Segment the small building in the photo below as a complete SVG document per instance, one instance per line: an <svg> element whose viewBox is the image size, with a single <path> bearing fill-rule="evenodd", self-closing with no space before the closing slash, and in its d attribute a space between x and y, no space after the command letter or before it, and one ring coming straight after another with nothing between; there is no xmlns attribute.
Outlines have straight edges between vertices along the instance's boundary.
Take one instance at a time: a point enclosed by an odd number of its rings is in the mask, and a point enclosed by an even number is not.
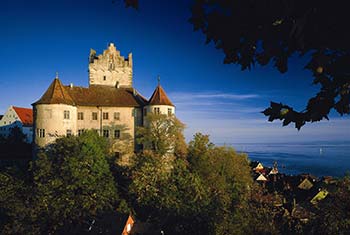
<svg viewBox="0 0 350 235"><path fill-rule="evenodd" d="M273 167L269 173L269 175L275 175L279 173L277 165L277 163L278 162L274 161Z"/></svg>
<svg viewBox="0 0 350 235"><path fill-rule="evenodd" d="M10 106L0 120L0 136L7 138L11 132L12 128L16 127L20 128L23 133L26 137L25 142L30 143L32 142L33 132L33 113L32 109L28 108L18 107L14 106Z"/></svg>
<svg viewBox="0 0 350 235"><path fill-rule="evenodd" d="M131 215L129 215L124 227L122 234L123 235L127 235L131 234L133 226L135 222Z"/></svg>
<svg viewBox="0 0 350 235"><path fill-rule="evenodd" d="M311 181L307 178L305 178L298 186L299 189L308 190L312 188L313 186L312 182L309 182Z"/></svg>
<svg viewBox="0 0 350 235"><path fill-rule="evenodd" d="M326 198L329 193L327 190L323 189L321 190L312 198L310 202L315 205L320 201L321 201Z"/></svg>
<svg viewBox="0 0 350 235"><path fill-rule="evenodd" d="M263 167L262 163L259 162L256 166L256 167L253 168L254 171L258 172L264 170L264 165Z"/></svg>
<svg viewBox="0 0 350 235"><path fill-rule="evenodd" d="M262 174L260 174L256 179L256 181L261 182L265 182L269 180Z"/></svg>

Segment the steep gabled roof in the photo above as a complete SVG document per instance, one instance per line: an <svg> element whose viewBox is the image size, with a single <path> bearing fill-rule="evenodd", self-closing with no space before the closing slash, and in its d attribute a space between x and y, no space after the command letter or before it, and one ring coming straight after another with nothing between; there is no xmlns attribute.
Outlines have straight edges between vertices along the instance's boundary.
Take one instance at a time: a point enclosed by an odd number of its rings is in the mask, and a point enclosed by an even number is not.
<svg viewBox="0 0 350 235"><path fill-rule="evenodd" d="M298 186L299 190L300 189L308 190L313 187L312 181L311 183L308 179L309 178L305 178Z"/></svg>
<svg viewBox="0 0 350 235"><path fill-rule="evenodd" d="M93 85L87 88L83 87L75 86L64 86L57 77L56 77L47 90L41 98L36 102L32 105L43 104L66 104L70 105L91 106L99 106L122 107L138 107L143 106L147 104L147 100L135 90L132 88L117 88L109 86L97 85Z"/></svg>
<svg viewBox="0 0 350 235"><path fill-rule="evenodd" d="M134 89L130 88L117 88L109 86L97 85L93 85L88 88L80 87L75 87L65 86L65 88L69 93L73 99L76 105L87 106L97 106L134 107L144 106L148 102L145 98L139 94Z"/></svg>
<svg viewBox="0 0 350 235"><path fill-rule="evenodd" d="M21 121L24 126L32 126L33 124L33 113L32 109L28 108L24 108L18 107L13 106L14 111L16 112Z"/></svg>
<svg viewBox="0 0 350 235"><path fill-rule="evenodd" d="M258 163L254 169L253 167L253 170L258 171L260 171L264 169L264 165L263 167L262 163Z"/></svg>
<svg viewBox="0 0 350 235"><path fill-rule="evenodd" d="M58 78L55 78L54 80L41 98L36 102L33 104L63 104L74 105L74 101L64 87L61 82Z"/></svg>
<svg viewBox="0 0 350 235"><path fill-rule="evenodd" d="M167 96L163 88L162 88L160 84L159 84L153 93L150 99L149 104L150 105L165 105L174 106L170 100Z"/></svg>
<svg viewBox="0 0 350 235"><path fill-rule="evenodd" d="M260 174L256 179L256 181L268 181L266 177L262 174Z"/></svg>

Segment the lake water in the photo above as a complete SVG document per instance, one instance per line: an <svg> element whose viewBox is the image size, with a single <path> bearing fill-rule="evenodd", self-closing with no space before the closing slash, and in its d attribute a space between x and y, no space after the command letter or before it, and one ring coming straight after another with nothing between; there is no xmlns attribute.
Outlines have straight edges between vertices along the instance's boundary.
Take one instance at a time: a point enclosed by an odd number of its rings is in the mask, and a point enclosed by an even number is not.
<svg viewBox="0 0 350 235"><path fill-rule="evenodd" d="M229 144L240 152L246 152L251 160L256 160L267 166L272 166L274 161L277 161L279 170L282 173L291 174L310 173L316 176L334 176L339 177L344 176L345 172L350 172L350 142L346 142L342 143L311 143L265 144L257 143L259 144Z"/></svg>

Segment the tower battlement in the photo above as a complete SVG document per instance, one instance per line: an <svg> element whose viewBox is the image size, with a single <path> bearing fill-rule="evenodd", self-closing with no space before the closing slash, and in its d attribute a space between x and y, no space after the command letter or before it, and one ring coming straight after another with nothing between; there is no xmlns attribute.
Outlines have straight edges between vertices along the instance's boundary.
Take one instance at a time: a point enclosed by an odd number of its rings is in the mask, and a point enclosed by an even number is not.
<svg viewBox="0 0 350 235"><path fill-rule="evenodd" d="M90 50L89 63L89 85L103 85L117 87L117 88L122 87L132 87L133 72L132 53L128 53L128 59L120 55L120 51L117 50L113 43L110 43L107 49L103 51L103 53L99 55L96 55L96 51L92 49Z"/></svg>

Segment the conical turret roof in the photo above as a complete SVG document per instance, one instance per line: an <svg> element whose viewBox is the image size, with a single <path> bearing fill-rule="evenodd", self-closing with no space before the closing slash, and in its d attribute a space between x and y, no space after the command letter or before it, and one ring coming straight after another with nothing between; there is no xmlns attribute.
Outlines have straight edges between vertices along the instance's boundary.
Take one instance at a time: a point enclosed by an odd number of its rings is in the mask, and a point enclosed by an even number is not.
<svg viewBox="0 0 350 235"><path fill-rule="evenodd" d="M58 78L55 78L44 94L38 101L34 103L34 105L39 104L63 104L74 105L74 101L67 91Z"/></svg>
<svg viewBox="0 0 350 235"><path fill-rule="evenodd" d="M166 93L163 88L162 88L160 84L156 87L156 88L151 97L149 101L149 105L165 105L174 106L168 97Z"/></svg>

